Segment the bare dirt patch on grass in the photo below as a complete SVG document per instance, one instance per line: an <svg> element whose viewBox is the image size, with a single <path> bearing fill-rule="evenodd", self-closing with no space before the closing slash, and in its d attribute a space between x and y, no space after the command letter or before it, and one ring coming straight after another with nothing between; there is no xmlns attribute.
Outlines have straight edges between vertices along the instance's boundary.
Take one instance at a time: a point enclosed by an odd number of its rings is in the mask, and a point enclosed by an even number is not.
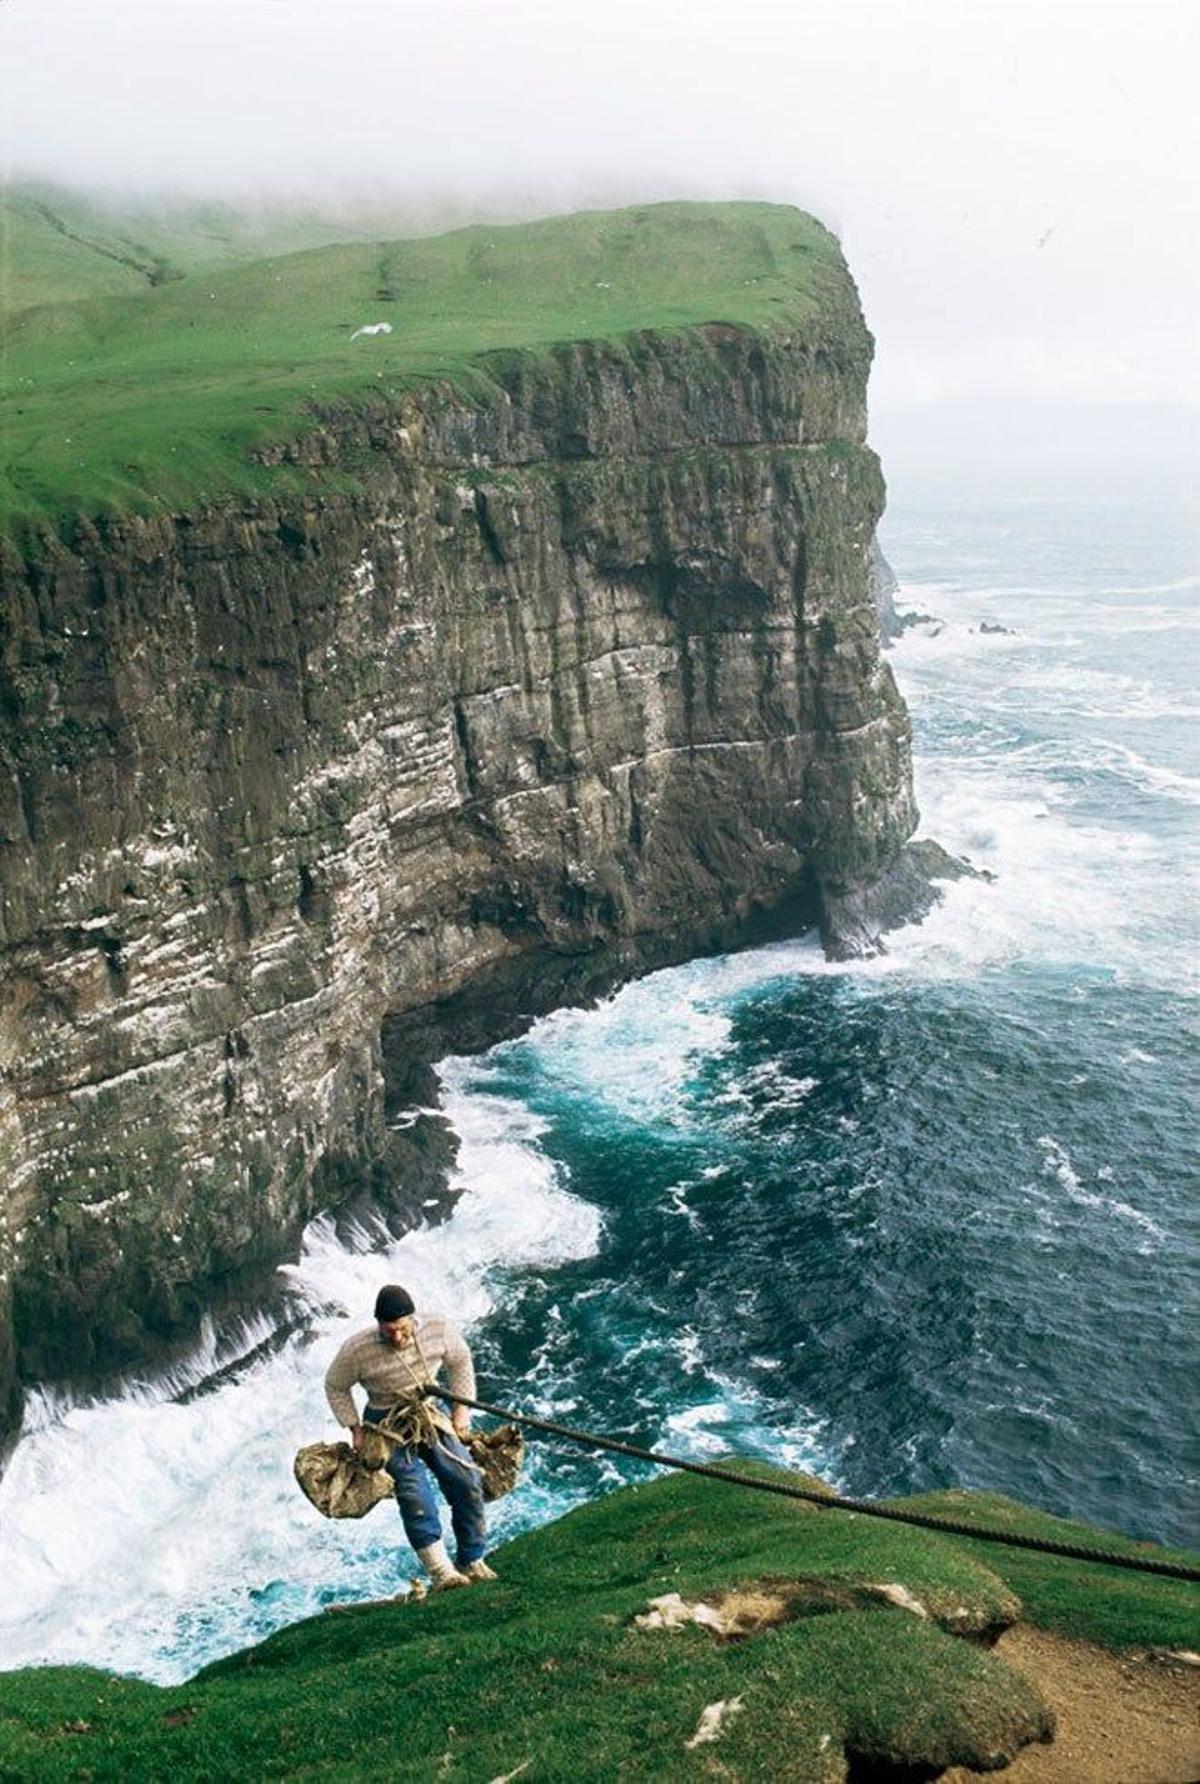
<svg viewBox="0 0 1200 1784"><path fill-rule="evenodd" d="M1160 1659L1122 1656L1027 1625L1019 1625L1003 1634L995 1650L1028 1678L1057 1713L1057 1732L1052 1745L1025 1747L1003 1774L1015 1784L1193 1784L1200 1775L1200 1670ZM943 1784L972 1784L977 1774L958 1768L944 1773Z"/></svg>

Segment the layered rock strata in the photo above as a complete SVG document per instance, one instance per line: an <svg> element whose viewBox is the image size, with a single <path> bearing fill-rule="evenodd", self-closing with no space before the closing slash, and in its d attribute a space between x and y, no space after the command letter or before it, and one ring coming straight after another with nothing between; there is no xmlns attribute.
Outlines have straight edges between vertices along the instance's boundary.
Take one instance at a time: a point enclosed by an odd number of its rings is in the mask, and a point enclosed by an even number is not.
<svg viewBox="0 0 1200 1784"><path fill-rule="evenodd" d="M880 653L869 558L884 488L863 434L870 345L848 276L804 332L761 336L721 326L491 361L472 401L434 387L389 407L315 415L311 434L285 451L322 494L238 502L167 520L88 525L6 562L0 641L0 1400L15 1417L19 1382L129 1361L190 1330L211 1297L270 1268L313 1214L362 1191L392 1197L410 1185L417 1153L390 1121L411 1070L439 1046L481 1038L479 1004L500 983L514 1012L544 1005L568 977L590 981L742 938L770 911L819 922L853 894L856 926L914 827L907 716Z"/></svg>

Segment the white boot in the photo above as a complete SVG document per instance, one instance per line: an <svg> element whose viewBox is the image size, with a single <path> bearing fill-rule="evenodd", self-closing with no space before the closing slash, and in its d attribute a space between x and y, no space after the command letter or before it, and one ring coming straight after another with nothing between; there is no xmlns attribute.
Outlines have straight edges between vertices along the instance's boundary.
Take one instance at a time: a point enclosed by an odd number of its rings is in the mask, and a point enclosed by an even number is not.
<svg viewBox="0 0 1200 1784"><path fill-rule="evenodd" d="M484 1559L478 1559L461 1568L461 1572L472 1582L496 1580L497 1576L495 1572Z"/></svg>
<svg viewBox="0 0 1200 1784"><path fill-rule="evenodd" d="M470 1581L466 1575L456 1570L450 1561L443 1541L439 1540L416 1551L418 1557L429 1577L434 1591L469 1585Z"/></svg>

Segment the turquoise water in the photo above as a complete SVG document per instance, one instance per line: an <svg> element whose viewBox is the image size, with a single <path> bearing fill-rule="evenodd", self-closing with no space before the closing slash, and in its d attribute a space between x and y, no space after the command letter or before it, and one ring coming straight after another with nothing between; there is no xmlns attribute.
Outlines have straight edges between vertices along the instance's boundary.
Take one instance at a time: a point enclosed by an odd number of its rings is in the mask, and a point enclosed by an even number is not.
<svg viewBox="0 0 1200 1784"><path fill-rule="evenodd" d="M450 1222L395 1242L367 1231L349 1248L318 1223L290 1280L309 1317L304 1333L198 1396L185 1394L223 1359L215 1338L186 1372L91 1407L40 1400L0 1491L0 1650L6 1664L81 1658L170 1680L331 1600L393 1591L410 1563L387 1506L359 1526L322 1524L290 1482L292 1451L327 1428L319 1382L326 1358L387 1276L468 1324L487 1397L691 1455L757 1454L820 1470L853 1494L878 1495L956 1483L994 1489L1141 1536L1194 1543L1196 1384L1195 913L1186 885L1197 864L1196 525L1176 510L1079 505L897 511L884 534L908 604L937 617L904 636L891 657L914 716L922 829L998 876L956 885L926 924L893 937L883 960L831 968L808 939L654 974L590 1012L558 1012L519 1041L441 1068L447 1109L461 1136L461 1200ZM537 1443L522 1487L493 1514L498 1536L539 1522L645 1469Z"/></svg>
<svg viewBox="0 0 1200 1784"><path fill-rule="evenodd" d="M738 965L707 962L630 989L599 1015L561 1017L453 1074L458 1092L536 1112L562 1181L603 1214L599 1250L540 1281L522 1277L485 1329L484 1346L495 1387L519 1402L528 1355L552 1355L577 1422L635 1437L783 1455L815 1465L856 1495L907 1493L958 1481L1159 1540L1194 1541L1197 1347L1193 984L1197 917L1185 885L1196 856L1194 581L1172 516L1029 506L1006 512L913 514L894 521L886 542L908 588L901 602L942 616L901 643L895 665L914 712L926 829L998 873L996 886L959 888L927 927L899 939L888 965L831 972L802 947L767 950ZM596 1464L561 1461L559 1481L592 1485Z"/></svg>

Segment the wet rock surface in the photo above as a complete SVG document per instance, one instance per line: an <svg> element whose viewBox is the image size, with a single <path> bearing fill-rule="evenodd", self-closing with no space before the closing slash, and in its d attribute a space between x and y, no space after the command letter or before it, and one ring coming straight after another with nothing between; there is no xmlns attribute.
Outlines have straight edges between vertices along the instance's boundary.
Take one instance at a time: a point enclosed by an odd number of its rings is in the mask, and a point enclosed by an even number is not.
<svg viewBox="0 0 1200 1784"><path fill-rule="evenodd" d="M905 630L905 618L896 609L895 598L899 591L898 580L877 538L873 538L871 549L871 587L878 618L882 643L885 647L894 641Z"/></svg>
<svg viewBox="0 0 1200 1784"><path fill-rule="evenodd" d="M994 877L986 870L977 869L968 859L951 855L933 839L922 839L906 844L878 877L860 886L827 894L823 904L821 922L822 939L830 959L843 960L866 957L885 951L884 936L888 930L925 918L941 897L940 884L967 878L990 880Z"/></svg>
<svg viewBox="0 0 1200 1784"><path fill-rule="evenodd" d="M436 1124L396 1121L422 1095L431 1059L492 1040L566 997L585 997L647 967L819 921L831 948L854 947L919 904L907 716L881 652L869 570L883 482L863 438L869 343L850 280L828 293L806 339L717 328L490 362L486 392L471 404L440 389L354 415L327 411L296 454L354 471L320 497L264 499L163 520L87 525L4 562L0 674L0 1429L16 1417L20 1380L82 1376L156 1353L194 1330L203 1310L254 1292L316 1211L375 1204L409 1218L444 1180L449 1142Z"/></svg>

